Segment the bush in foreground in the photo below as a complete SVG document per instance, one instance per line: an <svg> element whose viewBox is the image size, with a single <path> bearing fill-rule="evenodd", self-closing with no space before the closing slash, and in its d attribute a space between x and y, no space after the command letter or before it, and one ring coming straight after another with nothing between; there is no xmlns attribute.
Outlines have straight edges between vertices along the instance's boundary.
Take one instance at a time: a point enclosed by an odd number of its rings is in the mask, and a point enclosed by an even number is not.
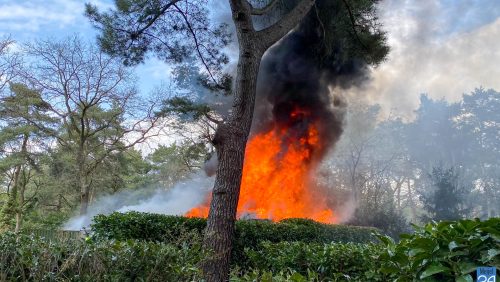
<svg viewBox="0 0 500 282"><path fill-rule="evenodd" d="M136 241L132 240L122 241L100 241L84 240L58 241L35 236L9 233L0 234L0 281L163 281L167 278L171 281L197 281L201 278L198 264L204 257L201 251L200 244L171 244Z"/></svg>
<svg viewBox="0 0 500 282"><path fill-rule="evenodd" d="M256 245L247 245L243 252L244 264L233 265L231 282L260 281L474 281L474 272L478 266L495 266L500 270L500 218L493 218L485 221L473 220L433 223L417 228L415 234L402 236L402 240L397 244L388 237L378 235L384 244L364 243L310 243L303 241L260 242ZM55 239L8 233L0 234L0 281L145 281L200 281L200 272L198 267L206 256L201 252L199 232L193 230L165 243L141 240L110 240L104 239L68 240L62 241ZM304 237L319 236L317 230ZM288 224L300 223L300 220L290 220ZM292 235L281 234L276 237L281 238ZM300 224L314 224L306 221ZM262 224L256 221L251 224Z"/></svg>
<svg viewBox="0 0 500 282"><path fill-rule="evenodd" d="M476 269L481 266L495 266L500 272L500 218L492 218L484 221L476 220L443 221L438 223L433 222L422 227L414 226L416 232L411 235L401 235L401 242L395 243L391 238L384 236L379 237L385 245L385 251L378 257L382 263L381 272L392 276L398 281L456 281L461 282L476 281L475 274Z"/></svg>

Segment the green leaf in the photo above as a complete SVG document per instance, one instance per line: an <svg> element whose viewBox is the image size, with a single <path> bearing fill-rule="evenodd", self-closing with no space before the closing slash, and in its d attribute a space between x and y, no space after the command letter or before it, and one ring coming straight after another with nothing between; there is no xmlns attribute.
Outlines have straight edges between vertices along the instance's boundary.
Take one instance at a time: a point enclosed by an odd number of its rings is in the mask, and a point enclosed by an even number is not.
<svg viewBox="0 0 500 282"><path fill-rule="evenodd" d="M421 253L425 253L425 250L424 250L420 248L413 248L409 250L408 253L409 256L412 257L416 256L416 255Z"/></svg>
<svg viewBox="0 0 500 282"><path fill-rule="evenodd" d="M460 269L460 274L467 274L472 272L476 270L477 268L479 266L473 263L467 262L460 262L459 264L458 262L459 271Z"/></svg>
<svg viewBox="0 0 500 282"><path fill-rule="evenodd" d="M449 268L442 265L438 263L434 263L430 265L421 273L420 278L421 279L423 279L438 273L451 270Z"/></svg>
<svg viewBox="0 0 500 282"><path fill-rule="evenodd" d="M299 273L295 272L297 273L295 273L290 276L290 280L294 282L305 282L306 280L306 278Z"/></svg>
<svg viewBox="0 0 500 282"><path fill-rule="evenodd" d="M500 250L496 249L490 249L488 250L482 254L481 259L482 262L485 263L489 262L490 261L495 257L500 254Z"/></svg>
<svg viewBox="0 0 500 282"><path fill-rule="evenodd" d="M471 275L470 274L466 274L461 276L456 279L456 282L473 282L473 279Z"/></svg>
<svg viewBox="0 0 500 282"><path fill-rule="evenodd" d="M448 245L449 250L452 251L456 248L458 247L458 245L455 241L451 241Z"/></svg>
<svg viewBox="0 0 500 282"><path fill-rule="evenodd" d="M399 273L401 270L400 268L394 265L386 265L380 268L380 272L384 273L385 274Z"/></svg>

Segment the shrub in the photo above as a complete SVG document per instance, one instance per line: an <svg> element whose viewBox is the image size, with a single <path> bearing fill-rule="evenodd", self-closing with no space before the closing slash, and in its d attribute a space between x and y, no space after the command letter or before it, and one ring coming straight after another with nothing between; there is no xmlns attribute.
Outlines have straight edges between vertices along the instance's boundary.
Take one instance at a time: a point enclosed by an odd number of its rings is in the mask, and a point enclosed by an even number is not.
<svg viewBox="0 0 500 282"><path fill-rule="evenodd" d="M243 267L248 267L244 248L257 248L261 242L269 242L273 243L286 242L297 242L316 243L321 244L335 242L343 242L366 243L376 241L375 237L371 234L377 229L352 226L323 224L307 219L286 219L277 223L273 223L269 221L255 220L243 220L237 221L236 225L235 240L233 248L233 261L237 264Z"/></svg>
<svg viewBox="0 0 500 282"><path fill-rule="evenodd" d="M286 219L276 223L266 220L240 220L236 222L236 240L247 245L254 245L259 242L264 241L278 242L285 241L303 241L320 243L339 242L354 242L359 243L372 242L377 239L371 234L377 229L363 227L323 224L307 219ZM187 231L195 231L201 234L206 226L206 219L200 218L192 218L137 212L119 213L115 212L109 215L99 215L95 217L91 229L96 238L114 239L118 240L137 239L149 241L168 241Z"/></svg>
<svg viewBox="0 0 500 282"><path fill-rule="evenodd" d="M203 257L200 244L178 245L131 240L123 241L102 241L94 242L90 239L65 241L49 240L39 237L9 233L0 234L0 281L135 281L139 280L162 281L167 277L173 281L192 281L200 278L200 273L197 266Z"/></svg>
<svg viewBox="0 0 500 282"><path fill-rule="evenodd" d="M235 240L233 244L232 263L244 267L248 266L244 248L254 248L262 242L267 241L275 243L280 242L304 242L317 243L346 242L365 243L377 240L372 234L376 229L363 227L323 224L307 219L287 219L277 223L266 220L240 220L236 222L235 233ZM134 212L114 213L107 216L101 215L95 216L92 231L97 238L114 239L118 240L137 239L152 241L170 242L184 232L191 231L201 234L206 226L206 219L193 218Z"/></svg>
<svg viewBox="0 0 500 282"><path fill-rule="evenodd" d="M125 240L132 239L149 241L166 242L174 240L187 231L195 231L201 234L206 226L206 220L201 218L190 218L149 213L132 212L122 213L115 212L109 215L98 215L94 217L91 229L94 237L100 239L106 239Z"/></svg>
<svg viewBox="0 0 500 282"><path fill-rule="evenodd" d="M261 273L263 275L269 275L269 273L283 273L287 271L291 271L288 275L303 276L306 280L321 281L384 281L378 273L379 263L376 259L381 252L383 246L372 244L338 243L322 244L310 244L302 242L286 242L276 243L262 242L259 249L246 249L248 259L250 268L255 270L249 273ZM249 276L248 273L242 273L241 277Z"/></svg>
<svg viewBox="0 0 500 282"><path fill-rule="evenodd" d="M500 218L492 218L484 221L474 220L445 221L437 223L433 222L421 227L415 226L415 233L411 235L402 235L400 242L396 244L390 237L380 236L387 249L378 258L383 262L381 272L394 277L399 281L418 281L422 280L429 281L473 281L477 267L482 266L495 266L500 270Z"/></svg>
<svg viewBox="0 0 500 282"><path fill-rule="evenodd" d="M310 271L305 276L293 270L287 270L274 273L270 271L266 271L252 270L252 271L242 274L236 271L232 272L230 280L232 282L253 282L257 281L266 282L305 282L309 281L314 282L319 282L319 276L317 273Z"/></svg>

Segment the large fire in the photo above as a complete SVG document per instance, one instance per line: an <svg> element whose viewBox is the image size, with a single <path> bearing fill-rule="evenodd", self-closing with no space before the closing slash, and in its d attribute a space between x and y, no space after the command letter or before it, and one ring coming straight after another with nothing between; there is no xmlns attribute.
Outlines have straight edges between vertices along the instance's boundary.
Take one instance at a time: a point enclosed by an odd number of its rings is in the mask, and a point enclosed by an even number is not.
<svg viewBox="0 0 500 282"><path fill-rule="evenodd" d="M276 221L287 218L307 218L326 223L336 223L336 218L333 212L327 205L325 197L315 187L312 175L317 164L314 155L315 151L321 151L321 144L318 133L318 126L312 122L304 122L309 116L309 112L295 109L291 112L289 122L285 125L276 125L268 131L254 135L248 143L246 149L241 188L237 212L238 218L248 216L260 219L269 219ZM208 202L189 211L186 216L201 217L208 217Z"/></svg>

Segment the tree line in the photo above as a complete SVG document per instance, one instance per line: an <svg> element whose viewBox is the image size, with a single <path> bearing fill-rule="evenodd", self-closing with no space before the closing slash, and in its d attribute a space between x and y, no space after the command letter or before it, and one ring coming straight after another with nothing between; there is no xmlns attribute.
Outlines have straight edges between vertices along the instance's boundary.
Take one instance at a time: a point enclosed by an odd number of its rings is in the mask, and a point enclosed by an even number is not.
<svg viewBox="0 0 500 282"><path fill-rule="evenodd" d="M148 186L170 186L200 165L199 161L204 157L206 149L201 140L185 140L178 144L160 146L145 157L137 150L137 146L162 133L166 119L161 112L160 103L140 96L133 82L132 72L119 61L101 52L95 45L86 43L76 36L58 41L39 41L23 45L20 52L7 51L14 43L6 38L2 44L2 86L0 100L0 146L1 224L4 229L14 226L15 231L20 230L26 215L30 225L60 224L78 207L80 214L85 214L90 203L99 195Z"/></svg>
<svg viewBox="0 0 500 282"><path fill-rule="evenodd" d="M377 123L380 107L360 104L350 106L346 122L347 126L342 138L334 150L329 162L325 163L319 173L320 181L329 187L332 199L337 199L339 205L349 200L356 207L350 222L355 224L376 226L396 235L406 228L408 222L418 223L433 220L453 220L470 217L484 218L500 216L500 144L499 140L500 124L500 93L491 89L477 88L471 93L464 94L459 102L448 102L443 99L434 100L425 95L421 95L419 106L412 121L405 121L400 118L389 118Z"/></svg>

